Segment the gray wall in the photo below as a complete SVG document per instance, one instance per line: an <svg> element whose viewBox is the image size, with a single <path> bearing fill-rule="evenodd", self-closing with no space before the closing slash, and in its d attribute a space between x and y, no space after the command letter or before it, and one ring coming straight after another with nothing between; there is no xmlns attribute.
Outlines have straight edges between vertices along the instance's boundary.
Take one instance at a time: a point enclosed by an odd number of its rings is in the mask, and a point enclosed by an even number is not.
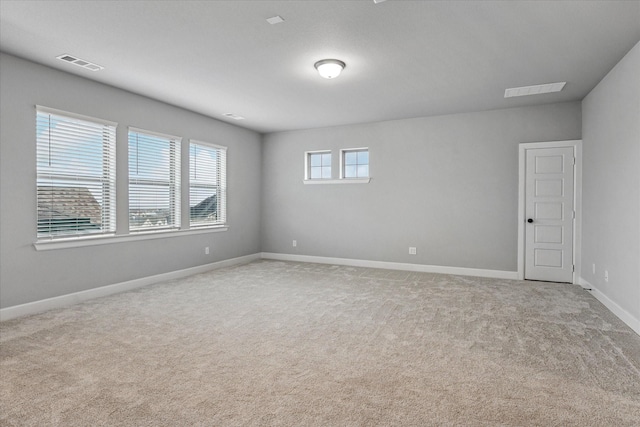
<svg viewBox="0 0 640 427"><path fill-rule="evenodd" d="M620 61L583 101L583 208L582 269L581 276L636 319L640 319L640 92L640 42ZM609 282L604 281L605 268L609 273ZM592 274L592 266L595 262L597 272Z"/></svg>
<svg viewBox="0 0 640 427"><path fill-rule="evenodd" d="M261 149L260 135L207 117L7 55L0 53L0 231L0 307L6 307L144 277L182 269L259 252ZM35 104L118 122L117 158L126 160L126 133L129 125L141 128L228 146L228 218L230 226L228 231L142 241L37 252L32 244L36 239L36 181ZM118 167L118 189L126 189L126 167ZM118 213L126 215L126 198L120 193L117 202ZM211 255L204 255L204 246L211 246Z"/></svg>
<svg viewBox="0 0 640 427"><path fill-rule="evenodd" d="M522 142L581 139L581 111L579 101L531 107L412 119L339 127L267 134L263 144L262 219L261 228L263 252L269 252L511 271L517 270L518 145ZM304 151L327 149L333 150L333 177L338 178L339 148L370 147L370 184L303 185ZM408 246L417 246L417 255L408 255ZM298 247L292 248L292 239L297 239Z"/></svg>

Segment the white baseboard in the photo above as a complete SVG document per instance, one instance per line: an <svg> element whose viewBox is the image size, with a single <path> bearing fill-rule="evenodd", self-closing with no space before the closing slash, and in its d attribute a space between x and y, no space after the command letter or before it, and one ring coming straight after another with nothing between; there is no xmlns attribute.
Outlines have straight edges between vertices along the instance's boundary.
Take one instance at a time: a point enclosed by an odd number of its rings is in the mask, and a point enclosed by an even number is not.
<svg viewBox="0 0 640 427"><path fill-rule="evenodd" d="M340 265L397 270L458 275L517 280L517 272L457 267L439 266L402 263L326 257L263 252L216 262L204 265L137 279L97 288L0 309L0 321L2 321L64 307L95 298L106 296L138 288L163 281L177 279L225 267L247 263L260 259L266 259ZM640 320L629 313L584 279L580 277L578 281L581 286L592 290L592 294L614 314L640 335Z"/></svg>
<svg viewBox="0 0 640 427"><path fill-rule="evenodd" d="M621 307L589 282L581 277L578 280L579 285L585 288L590 289L593 296L615 315L630 327L635 332L640 336L640 319L638 319Z"/></svg>
<svg viewBox="0 0 640 427"><path fill-rule="evenodd" d="M106 296L138 288L163 281L172 280L181 278L221 268L250 262L262 258L260 253L248 255L189 268L156 275L105 286L46 299L0 309L0 321L8 320L19 317L40 313L49 310L65 307L95 298Z"/></svg>
<svg viewBox="0 0 640 427"><path fill-rule="evenodd" d="M519 274L514 271L493 270L457 267L440 266L378 261L314 256L262 252L262 259L278 260L340 265L409 271L446 274L493 278L517 280Z"/></svg>

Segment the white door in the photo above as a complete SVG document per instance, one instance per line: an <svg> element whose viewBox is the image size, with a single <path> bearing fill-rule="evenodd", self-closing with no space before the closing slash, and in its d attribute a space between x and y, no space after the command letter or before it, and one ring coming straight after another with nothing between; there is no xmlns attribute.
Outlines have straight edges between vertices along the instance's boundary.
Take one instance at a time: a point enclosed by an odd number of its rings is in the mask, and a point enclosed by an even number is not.
<svg viewBox="0 0 640 427"><path fill-rule="evenodd" d="M574 204L574 147L560 147L558 148L526 149L525 197L525 279L571 283L573 279L573 242Z"/></svg>

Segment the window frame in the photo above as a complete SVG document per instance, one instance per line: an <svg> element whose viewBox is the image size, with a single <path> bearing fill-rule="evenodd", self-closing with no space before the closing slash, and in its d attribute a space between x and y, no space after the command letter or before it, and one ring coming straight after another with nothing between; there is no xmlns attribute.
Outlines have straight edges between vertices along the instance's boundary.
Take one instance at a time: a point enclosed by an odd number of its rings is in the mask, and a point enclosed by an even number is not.
<svg viewBox="0 0 640 427"><path fill-rule="evenodd" d="M361 148L356 148L340 149L340 179L345 180L363 180L370 179L370 168L369 147L359 147ZM368 160L366 164L367 166L367 176L357 176L357 171L355 177L347 177L345 172L348 165L346 163L346 155L350 153L358 153L361 152L366 152L367 154ZM356 162L356 171L360 164Z"/></svg>
<svg viewBox="0 0 640 427"><path fill-rule="evenodd" d="M312 151L305 151L305 166L304 181L313 181L315 182L332 180L333 175L333 154L331 150L316 150ZM328 165L330 173L330 178L324 178L322 177L318 178L312 178L311 167L312 169L312 162L311 157L315 155L324 155L329 154L331 159L331 163L332 164ZM321 171L324 166L323 166L321 162ZM322 156L321 161L322 163Z"/></svg>
<svg viewBox="0 0 640 427"><path fill-rule="evenodd" d="M127 175L128 181L127 222L129 234L146 233L152 233L181 230L182 229L181 216L182 198L181 191L182 173L181 169L182 149L182 137L181 137L129 126L127 134ZM137 183L132 184L131 159L131 133L143 135L148 137L164 139L169 142L169 175L168 180L157 180L145 178L141 178ZM169 215L172 219L171 224L146 227L132 227L132 220L131 216L132 206L132 185L143 185L146 184L152 186L162 186L167 185L169 193Z"/></svg>
<svg viewBox="0 0 640 427"><path fill-rule="evenodd" d="M227 159L228 147L199 140L194 139L190 139L188 145L188 156L189 166L187 171L188 183L189 229L197 229L223 227L227 225ZM216 192L216 210L217 219L214 221L205 221L198 223L194 223L191 216L191 194L193 188L213 188L205 184L192 185L192 146L199 146L208 149L212 149L216 151L218 156L223 155L216 158L216 182L215 186Z"/></svg>
<svg viewBox="0 0 640 427"><path fill-rule="evenodd" d="M39 113L57 116L67 120L78 120L85 121L98 125L111 126L109 137L107 169L109 173L108 188L108 231L91 233L70 233L50 235L38 235L38 214L36 210L36 222L34 226L35 239L32 243L36 251L47 251L128 242L143 241L222 232L226 232L229 228L227 221L227 147L195 140L193 142L225 150L224 199L224 223L190 227L190 221L184 217L184 208L189 209L189 199L184 194L189 191L189 145L184 143L182 137L175 136L130 126L126 129L127 133L122 134L118 132L116 122L39 105L34 105L36 113L34 117L36 133L35 141L36 147L35 170L36 193L34 203L37 211L38 199L38 166L39 158L38 145ZM175 139L176 151L180 157L174 161L180 172L176 174L181 183L175 187L183 196L176 199L175 206L180 216L175 222L175 227L170 228L133 230L129 229L129 160L129 132L133 130L149 135ZM115 207L118 202L125 204L124 209ZM116 189L120 190L118 196L121 200L116 199ZM125 151L124 157L120 152ZM103 224L107 223L104 219Z"/></svg>
<svg viewBox="0 0 640 427"><path fill-rule="evenodd" d="M116 146L117 142L116 133L118 123L89 116L38 105L36 105L36 218L36 243L43 243L58 242L62 240L74 240L90 238L97 238L116 235ZM84 176L75 169L73 174L66 174L60 171L46 172L39 167L40 149L41 140L38 131L42 114L49 117L48 131L49 145L51 144L51 116L70 122L78 121L102 127L101 133L102 143L101 150L102 156L99 176L85 174ZM72 180L78 181L78 176L87 182L100 183L100 201L94 199L100 206L100 230L95 232L67 232L55 233L51 232L51 225L48 233L39 232L41 221L38 210L41 202L40 183L49 180L64 182ZM77 157L79 152L82 157L83 151L79 146L74 154L64 157L67 159ZM71 137L60 144L64 148L69 147L73 142Z"/></svg>

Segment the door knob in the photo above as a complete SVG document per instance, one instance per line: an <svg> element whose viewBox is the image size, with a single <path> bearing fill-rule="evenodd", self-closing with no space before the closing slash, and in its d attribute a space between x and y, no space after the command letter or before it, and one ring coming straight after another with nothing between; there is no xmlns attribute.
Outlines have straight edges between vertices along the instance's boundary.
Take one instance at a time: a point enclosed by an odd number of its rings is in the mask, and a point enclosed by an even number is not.
<svg viewBox="0 0 640 427"><path fill-rule="evenodd" d="M530 218L526 221L529 223L533 223L534 222L532 218Z"/></svg>

